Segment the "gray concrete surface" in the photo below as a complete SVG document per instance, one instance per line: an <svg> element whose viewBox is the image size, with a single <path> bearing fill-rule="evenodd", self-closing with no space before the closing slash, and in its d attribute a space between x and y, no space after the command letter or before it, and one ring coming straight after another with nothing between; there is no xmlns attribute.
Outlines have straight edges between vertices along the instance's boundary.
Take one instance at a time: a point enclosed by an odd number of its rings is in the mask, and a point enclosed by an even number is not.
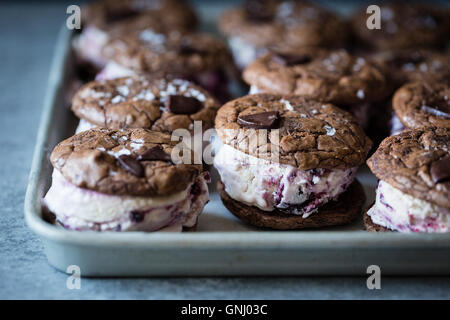
<svg viewBox="0 0 450 320"><path fill-rule="evenodd" d="M60 2L25 4L14 2L4 3L0 4L0 227L0 299L207 299L311 299L366 299L392 298L396 299L413 298L417 299L440 298L450 298L450 278L382 278L382 290L371 291L366 288L366 280L362 278L192 278L122 279L82 279L80 290L67 290L66 285L67 276L48 266L40 240L27 229L23 216L23 204L30 164L57 32L65 16L65 5Z"/></svg>

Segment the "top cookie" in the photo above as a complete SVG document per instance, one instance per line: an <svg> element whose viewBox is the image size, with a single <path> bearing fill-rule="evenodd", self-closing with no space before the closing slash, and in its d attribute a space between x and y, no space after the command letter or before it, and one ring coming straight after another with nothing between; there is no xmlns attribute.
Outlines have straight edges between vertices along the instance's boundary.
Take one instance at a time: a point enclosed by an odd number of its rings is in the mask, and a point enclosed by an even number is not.
<svg viewBox="0 0 450 320"><path fill-rule="evenodd" d="M344 169L361 165L365 160L368 152L371 147L371 142L350 114L330 104L325 104L296 96L284 96L265 94L257 94L243 97L229 102L219 109L215 122L218 135L221 141L243 152L259 158L270 159L270 150L279 144L279 162L294 166L301 170L307 170L315 168L336 169ZM264 132L254 129L279 129L279 142L271 140L271 130ZM261 134L268 139L262 139L258 136L257 142L251 138Z"/></svg>
<svg viewBox="0 0 450 320"><path fill-rule="evenodd" d="M404 132L387 138L383 141L376 152L368 159L367 164L375 175L380 179L390 184L403 192L412 196L435 204L441 207L450 208L450 128L437 128L429 127Z"/></svg>
<svg viewBox="0 0 450 320"><path fill-rule="evenodd" d="M260 57L248 67L243 74L244 79L248 84L253 85L265 92L277 94L293 94L300 95L317 100L333 103L340 105L367 102L374 102L382 99L391 91L386 79L384 66L363 58L353 56L344 50L329 51L314 49L302 49L283 53L272 52Z"/></svg>
<svg viewBox="0 0 450 320"><path fill-rule="evenodd" d="M184 35L174 32L167 34L158 33L150 29L146 29L141 31L122 36L113 36L103 49L103 54L106 59L112 60L120 65L133 70L137 73L141 73L150 74L154 77L183 77L206 71L222 70L231 65L231 55L225 43L211 35L207 34L194 34Z"/></svg>
<svg viewBox="0 0 450 320"><path fill-rule="evenodd" d="M347 36L347 26L334 14L312 3L305 1L291 1L271 0L267 1L257 0L247 1L246 5L240 8L235 8L226 12L220 17L219 26L221 32L228 36L236 36L256 46L265 48L272 47L283 49L314 46L329 47L345 47Z"/></svg>
<svg viewBox="0 0 450 320"><path fill-rule="evenodd" d="M387 65L390 71L389 76L396 86L400 86L408 82L438 80L450 78L450 58L447 54L443 54L435 51L423 49L405 49L401 50L392 50L378 53L372 56L373 59Z"/></svg>
<svg viewBox="0 0 450 320"><path fill-rule="evenodd" d="M433 82L422 81L407 84L400 88L394 95L392 104L395 113L405 127L412 129L418 128L424 126L432 126L450 128L450 87L448 81Z"/></svg>
<svg viewBox="0 0 450 320"><path fill-rule="evenodd" d="M213 127L215 115L220 103L204 89L185 80L176 79L172 80L153 80L142 77L126 77L110 80L90 82L81 88L75 95L72 102L72 110L78 117L98 126L115 129L124 128L145 128L168 133L180 128L193 130L193 121L202 121L202 128L207 129Z"/></svg>
<svg viewBox="0 0 450 320"><path fill-rule="evenodd" d="M202 169L202 165L172 164L170 155L176 143L171 141L170 135L142 129L115 130L100 128L85 131L67 139L58 144L53 151L50 158L52 164L68 181L77 186L107 194L135 196L167 196L186 189Z"/></svg>
<svg viewBox="0 0 450 320"><path fill-rule="evenodd" d="M144 21L152 21L169 26L174 29L185 30L191 30L195 29L197 23L197 19L195 14L191 7L183 0L98 0L86 5L82 9L82 21L83 25L87 26L91 25L104 31L108 31L118 23L126 22L133 23L133 20L137 18L141 20L141 23L149 23ZM141 13L144 15L142 19L140 17Z"/></svg>
<svg viewBox="0 0 450 320"><path fill-rule="evenodd" d="M425 4L412 4L405 1L398 3L388 3L380 5L381 11L381 29L369 29L367 26L367 20L369 16L366 12L366 8L356 13L352 19L353 30L356 36L361 43L370 48L374 48L386 50L391 49L422 47L442 47L446 45L445 41L448 39L448 27L449 11L446 7L441 8Z"/></svg>

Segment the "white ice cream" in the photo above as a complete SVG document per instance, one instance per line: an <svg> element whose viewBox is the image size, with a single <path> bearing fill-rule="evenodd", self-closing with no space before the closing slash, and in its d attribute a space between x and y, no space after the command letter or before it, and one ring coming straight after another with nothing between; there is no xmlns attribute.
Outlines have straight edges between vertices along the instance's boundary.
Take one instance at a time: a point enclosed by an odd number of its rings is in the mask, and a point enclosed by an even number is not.
<svg viewBox="0 0 450 320"><path fill-rule="evenodd" d="M376 201L373 207L368 210L368 214L374 223L388 228L392 230L396 230L402 232L450 232L450 210L438 206L432 203L414 197L404 193L384 181L380 181L376 193Z"/></svg>
<svg viewBox="0 0 450 320"><path fill-rule="evenodd" d="M244 69L257 58L266 52L267 50L263 48L258 48L239 37L234 36L228 39L229 46L232 52L235 62L239 69Z"/></svg>
<svg viewBox="0 0 450 320"><path fill-rule="evenodd" d="M78 56L82 59L92 63L98 67L103 67L105 63L102 53L103 46L107 43L109 38L107 33L97 28L92 26L87 26L79 36L74 39L74 48Z"/></svg>
<svg viewBox="0 0 450 320"><path fill-rule="evenodd" d="M58 170L54 170L52 184L44 199L44 203L62 225L69 229L78 230L117 231L156 231L168 227L172 230L181 230L183 226L190 227L195 225L198 217L209 198L206 178L201 174L194 183L197 189L195 196L191 191L191 186L181 192L165 197L150 197L122 196L103 194L98 192L77 187L65 179Z"/></svg>
<svg viewBox="0 0 450 320"><path fill-rule="evenodd" d="M265 211L272 211L276 209L285 209L287 213L302 215L306 217L316 211L319 206L336 199L353 182L357 168L353 168L345 170L333 170L317 169L305 171L299 170L295 167L250 156L227 145L222 145L216 154L214 160L214 165L218 170L226 191L229 196L235 200L246 204L255 206Z"/></svg>

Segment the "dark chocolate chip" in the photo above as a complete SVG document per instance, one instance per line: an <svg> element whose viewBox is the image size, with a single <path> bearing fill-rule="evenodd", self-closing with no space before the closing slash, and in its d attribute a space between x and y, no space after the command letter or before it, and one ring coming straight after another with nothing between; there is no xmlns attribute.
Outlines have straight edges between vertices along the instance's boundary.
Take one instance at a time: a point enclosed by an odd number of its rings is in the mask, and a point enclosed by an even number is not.
<svg viewBox="0 0 450 320"><path fill-rule="evenodd" d="M289 66L305 64L311 62L311 57L308 55L295 55L283 54L277 53L272 56L272 61L273 61L278 64L285 66Z"/></svg>
<svg viewBox="0 0 450 320"><path fill-rule="evenodd" d="M171 156L159 147L154 147L152 148L147 150L142 154L138 156L137 160L142 161L163 161L172 162L171 160Z"/></svg>
<svg viewBox="0 0 450 320"><path fill-rule="evenodd" d="M430 104L430 106L424 105L421 108L422 110L427 112L437 117L440 117L448 119L450 118L450 100L445 100L443 99Z"/></svg>
<svg viewBox="0 0 450 320"><path fill-rule="evenodd" d="M432 163L430 171L432 179L434 183L439 183L446 182L450 181L450 155L447 155L439 160Z"/></svg>
<svg viewBox="0 0 450 320"><path fill-rule="evenodd" d="M134 223L138 223L143 221L144 219L144 214L142 212L136 211L131 211L130 214L130 220Z"/></svg>
<svg viewBox="0 0 450 320"><path fill-rule="evenodd" d="M171 112L175 114L192 114L198 112L203 106L202 102L197 99L193 97L188 97L181 95L169 95L165 102L165 107Z"/></svg>
<svg viewBox="0 0 450 320"><path fill-rule="evenodd" d="M125 170L138 177L142 177L144 174L144 169L140 162L131 156L127 155L123 155L119 156L118 161L120 164Z"/></svg>
<svg viewBox="0 0 450 320"><path fill-rule="evenodd" d="M255 114L251 114L238 117L237 122L240 126L258 129L271 129L275 127L279 119L279 115L277 111L269 111L271 112L266 112Z"/></svg>

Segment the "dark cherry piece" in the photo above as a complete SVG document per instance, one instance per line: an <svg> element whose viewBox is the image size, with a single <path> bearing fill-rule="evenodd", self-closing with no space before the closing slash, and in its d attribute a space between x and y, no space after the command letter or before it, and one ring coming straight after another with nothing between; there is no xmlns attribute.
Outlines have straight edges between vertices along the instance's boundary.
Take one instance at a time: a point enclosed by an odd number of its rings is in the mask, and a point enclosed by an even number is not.
<svg viewBox="0 0 450 320"><path fill-rule="evenodd" d="M272 56L272 61L273 61L278 64L285 66L289 66L305 64L311 62L311 57L307 55L293 55L283 54L277 53Z"/></svg>
<svg viewBox="0 0 450 320"><path fill-rule="evenodd" d="M192 114L198 112L203 106L202 102L197 99L193 97L188 97L181 95L169 95L165 102L165 107L171 112L175 114Z"/></svg>
<svg viewBox="0 0 450 320"><path fill-rule="evenodd" d="M125 170L138 177L142 177L144 174L144 169L140 162L131 156L127 155L123 155L119 156L118 161L120 164Z"/></svg>
<svg viewBox="0 0 450 320"><path fill-rule="evenodd" d="M430 170L431 176L434 183L439 183L446 182L450 181L450 155L448 155L433 163Z"/></svg>
<svg viewBox="0 0 450 320"><path fill-rule="evenodd" d="M277 111L269 111L271 112L266 112L255 114L251 114L238 117L237 122L240 125L244 127L259 129L273 129L276 125L279 119L279 115Z"/></svg>
<svg viewBox="0 0 450 320"><path fill-rule="evenodd" d="M172 162L171 160L171 156L159 147L154 147L152 148L147 150L142 154L138 156L137 160L142 161L163 161Z"/></svg>

